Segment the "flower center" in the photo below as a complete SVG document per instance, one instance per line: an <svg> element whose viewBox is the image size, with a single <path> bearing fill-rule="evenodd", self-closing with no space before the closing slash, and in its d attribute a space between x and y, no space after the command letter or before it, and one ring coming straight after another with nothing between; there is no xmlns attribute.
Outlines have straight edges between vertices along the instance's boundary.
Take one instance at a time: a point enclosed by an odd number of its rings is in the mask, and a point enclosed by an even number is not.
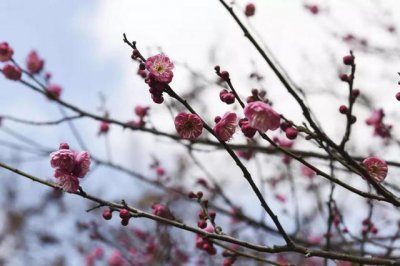
<svg viewBox="0 0 400 266"><path fill-rule="evenodd" d="M194 127L192 122L190 121L186 121L183 126L185 130L187 130L188 131L193 129Z"/></svg>
<svg viewBox="0 0 400 266"><path fill-rule="evenodd" d="M157 64L154 66L154 70L160 74L161 74L165 71L165 67L161 64Z"/></svg>

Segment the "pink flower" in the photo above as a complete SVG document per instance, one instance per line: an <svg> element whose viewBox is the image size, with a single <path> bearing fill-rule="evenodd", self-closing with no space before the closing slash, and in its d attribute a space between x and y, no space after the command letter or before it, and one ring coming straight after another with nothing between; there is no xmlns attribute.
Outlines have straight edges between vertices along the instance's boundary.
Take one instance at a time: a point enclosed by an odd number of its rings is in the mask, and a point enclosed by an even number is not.
<svg viewBox="0 0 400 266"><path fill-rule="evenodd" d="M366 121L367 125L374 125L382 123L383 118L385 114L384 115L383 109L378 109L377 111L376 109Z"/></svg>
<svg viewBox="0 0 400 266"><path fill-rule="evenodd" d="M257 130L250 126L250 124L247 118L244 118L239 120L239 125L243 134L248 138L253 138L257 131Z"/></svg>
<svg viewBox="0 0 400 266"><path fill-rule="evenodd" d="M165 175L165 169L161 166L157 166L155 169L156 173L158 176L162 176Z"/></svg>
<svg viewBox="0 0 400 266"><path fill-rule="evenodd" d="M168 57L163 54L158 54L147 59L145 65L151 76L156 80L163 83L169 83L172 81L174 64L172 63Z"/></svg>
<svg viewBox="0 0 400 266"><path fill-rule="evenodd" d="M232 137L235 132L237 125L238 125L237 120L237 115L233 112L227 112L217 123L214 127L213 130L218 139L222 140L223 141L227 141L232 138Z"/></svg>
<svg viewBox="0 0 400 266"><path fill-rule="evenodd" d="M104 253L103 247L102 249L101 247L96 247L92 252L93 256L98 259L101 259L103 257Z"/></svg>
<svg viewBox="0 0 400 266"><path fill-rule="evenodd" d="M391 136L392 125L386 124L382 121L385 115L383 109L379 109L374 111L371 115L366 121L367 125L373 126L374 128L374 136L379 136L383 138L390 138Z"/></svg>
<svg viewBox="0 0 400 266"><path fill-rule="evenodd" d="M69 150L69 145L66 143L61 143L59 150L50 154L50 158L51 167L55 168L54 178L56 177L61 188L68 192L76 192L79 187L79 181L78 177L82 178L86 175L89 170L90 166L90 156L88 152L84 151L77 152Z"/></svg>
<svg viewBox="0 0 400 266"><path fill-rule="evenodd" d="M109 258L108 259L108 265L111 266L122 266L126 264L125 261L125 260L122 256L122 255L118 250L114 250L111 254Z"/></svg>
<svg viewBox="0 0 400 266"><path fill-rule="evenodd" d="M153 214L167 219L175 220L175 218L171 212L168 207L162 204L158 203L159 204L153 204L151 208L153 209Z"/></svg>
<svg viewBox="0 0 400 266"><path fill-rule="evenodd" d="M276 130L280 125L280 115L273 110L271 106L263 102L259 101L249 103L244 110L245 117L250 121L250 126L262 132L266 132L268 130Z"/></svg>
<svg viewBox="0 0 400 266"><path fill-rule="evenodd" d="M109 130L109 123L105 121L101 121L99 129L98 135L107 134Z"/></svg>
<svg viewBox="0 0 400 266"><path fill-rule="evenodd" d="M314 15L318 14L319 12L320 11L318 6L316 5L305 5L306 10L307 9Z"/></svg>
<svg viewBox="0 0 400 266"><path fill-rule="evenodd" d="M301 167L301 173L302 175L311 179L312 178L316 175L316 172L307 166L302 164Z"/></svg>
<svg viewBox="0 0 400 266"><path fill-rule="evenodd" d="M136 115L140 117L140 118L144 118L147 115L150 108L151 107L146 106L146 107L138 105L139 106L136 106L134 110Z"/></svg>
<svg viewBox="0 0 400 266"><path fill-rule="evenodd" d="M254 4L252 3L250 3L246 5L245 10L245 15L248 17L253 16L255 13L255 9L256 9Z"/></svg>
<svg viewBox="0 0 400 266"><path fill-rule="evenodd" d="M3 67L2 72L6 78L12 80L17 81L21 79L22 73L20 69L19 68L15 66L10 64L7 64Z"/></svg>
<svg viewBox="0 0 400 266"><path fill-rule="evenodd" d="M81 151L76 153L75 154L75 163L76 165L74 170L74 174L78 177L82 178L86 175L90 168L91 161L90 154L86 151Z"/></svg>
<svg viewBox="0 0 400 266"><path fill-rule="evenodd" d="M58 179L58 185L64 190L68 192L75 192L78 190L79 186L79 181L77 177L68 174L58 170L57 169L55 175Z"/></svg>
<svg viewBox="0 0 400 266"><path fill-rule="evenodd" d="M193 140L197 138L201 135L203 128L203 123L201 119L198 115L186 113L180 113L175 117L175 121L174 121L176 129L181 138L186 139Z"/></svg>
<svg viewBox="0 0 400 266"><path fill-rule="evenodd" d="M75 166L75 153L72 151L68 149L61 149L57 151L50 154L50 159L51 167L65 172L70 173L74 170Z"/></svg>
<svg viewBox="0 0 400 266"><path fill-rule="evenodd" d="M367 157L363 162L363 164L370 176L377 182L382 182L385 178L386 177L388 172L388 168L387 163L383 160L379 158L375 157Z"/></svg>
<svg viewBox="0 0 400 266"><path fill-rule="evenodd" d="M57 99L60 98L62 91L62 90L61 86L54 84L52 84L48 86L47 90L49 97L49 98L53 98Z"/></svg>
<svg viewBox="0 0 400 266"><path fill-rule="evenodd" d="M275 197L277 200L283 203L287 202L286 201L286 197L284 195L280 194L276 194Z"/></svg>
<svg viewBox="0 0 400 266"><path fill-rule="evenodd" d="M30 73L35 74L39 73L43 68L44 64L44 62L38 55L36 51L31 51L28 56L27 59L26 64L27 62L27 69L28 69Z"/></svg>
<svg viewBox="0 0 400 266"><path fill-rule="evenodd" d="M14 52L12 48L9 46L7 42L2 42L4 43L0 43L0 62L5 62L9 61L12 57Z"/></svg>

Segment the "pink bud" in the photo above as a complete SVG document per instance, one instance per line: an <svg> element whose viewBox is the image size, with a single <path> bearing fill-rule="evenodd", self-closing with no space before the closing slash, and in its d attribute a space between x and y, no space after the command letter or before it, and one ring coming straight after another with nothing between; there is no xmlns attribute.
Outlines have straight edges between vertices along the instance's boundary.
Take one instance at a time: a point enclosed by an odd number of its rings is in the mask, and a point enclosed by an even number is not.
<svg viewBox="0 0 400 266"><path fill-rule="evenodd" d="M35 74L39 73L43 68L44 65L44 61L40 58L39 57L36 51L32 51L29 53L26 63L27 61L27 68L30 73Z"/></svg>
<svg viewBox="0 0 400 266"><path fill-rule="evenodd" d="M14 52L12 48L9 46L7 42L2 42L4 43L0 43L0 62L5 62L9 61L12 57Z"/></svg>
<svg viewBox="0 0 400 266"><path fill-rule="evenodd" d="M3 67L2 72L6 78L12 80L17 81L21 79L22 73L20 69L15 66L10 64L7 64Z"/></svg>
<svg viewBox="0 0 400 266"><path fill-rule="evenodd" d="M255 13L255 9L256 11L255 5L252 3L248 3L245 8L245 12L244 12L247 17L253 16Z"/></svg>

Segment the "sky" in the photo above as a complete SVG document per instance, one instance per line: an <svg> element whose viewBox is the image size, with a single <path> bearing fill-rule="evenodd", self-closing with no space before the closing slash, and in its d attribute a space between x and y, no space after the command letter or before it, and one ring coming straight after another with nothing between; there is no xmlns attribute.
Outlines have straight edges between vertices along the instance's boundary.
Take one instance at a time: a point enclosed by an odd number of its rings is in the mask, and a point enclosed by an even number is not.
<svg viewBox="0 0 400 266"><path fill-rule="evenodd" d="M100 93L104 96L111 116L126 121L133 118L133 107L138 104L152 104L146 86L135 74L137 66L130 60L130 50L122 41L122 34L126 33L131 40L136 40L139 48L149 56L162 51L176 62L187 64L210 79L215 77L213 68L216 63L229 71L240 92L244 94L255 84L249 84L246 78L254 67L264 73L270 87L268 92L280 112L290 113L294 120L300 120L301 113L293 100L288 100L288 95L236 25L217 0L188 1L176 0L163 1L159 0L85 1L74 0L66 1L42 0L38 1L0 0L0 41L7 41L14 48L16 60L23 63L28 52L34 49L46 60L46 67L53 75L53 81L64 88L62 98L86 110L102 115ZM373 1L317 1L332 17L328 20L322 16L316 18L305 12L301 1L285 0L264 1L258 0L256 16L248 22L257 29L258 35L267 45L294 80L305 87L308 92L334 87L340 89L340 83L337 79L337 70L332 68L332 64L339 65L343 55L348 53L349 47L331 37L330 33L340 29L348 29L366 36L374 29L377 33L371 38L377 43L394 43L391 37L368 25L377 18L375 13L368 10L375 9ZM171 155L170 145L161 145L154 150L152 137L111 127L110 139L113 159L125 165L146 172L152 152L165 159L166 167L173 169L175 157ZM60 115L57 106L21 85L0 79L0 114L41 121L57 119ZM376 97L377 106L384 105L394 112L396 107L392 101L397 80L395 69L400 69L399 60L382 61L373 56L361 54L358 60L360 80L359 86L372 97L379 93L380 97ZM56 149L60 141L66 141L79 150L79 146L66 125L48 128L36 128L9 122L4 125L28 136L33 136L47 147ZM309 99L319 118L331 121L340 117L336 111L340 100L315 92ZM89 149L95 153L105 156L105 146L97 143L105 141L97 137L98 123L86 119L75 122ZM132 190L120 191L119 186L132 186L131 181L120 178L106 191L101 182L108 182L108 172L103 169L97 182L91 182L93 176L85 183L90 189L111 197L117 193L130 194L142 185ZM177 66L173 83L178 93L188 89L188 73L181 67ZM159 116L154 121L162 128L172 130L174 124L165 122L168 115L164 107L152 105L152 111ZM24 169L50 177L51 171L45 161L39 165L35 162L24 164ZM394 0L385 0L382 5L390 10L400 10L400 4ZM339 133L336 123L323 123L326 130L334 135ZM226 106L210 105L210 113L221 114L227 110ZM79 199L70 199L79 208L72 210L77 214L83 211L85 206ZM32 187L23 180L17 183L22 191L29 191ZM362 136L366 131L355 131L355 144L362 143ZM359 109L361 121L369 114L367 110ZM217 90L206 95L211 99L219 94ZM31 204L31 198L24 198L20 204ZM1 139L9 138L6 133L0 132ZM337 93L343 97L346 91L342 88ZM240 1L236 10L240 9L246 2ZM394 17L395 25L400 25L399 17ZM243 201L250 200L243 196Z"/></svg>

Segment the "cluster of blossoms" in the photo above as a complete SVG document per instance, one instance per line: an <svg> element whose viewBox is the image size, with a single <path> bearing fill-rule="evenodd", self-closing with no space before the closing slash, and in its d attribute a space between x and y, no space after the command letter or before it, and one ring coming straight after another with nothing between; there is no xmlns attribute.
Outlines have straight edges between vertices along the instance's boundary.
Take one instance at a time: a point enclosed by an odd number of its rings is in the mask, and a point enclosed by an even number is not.
<svg viewBox="0 0 400 266"><path fill-rule="evenodd" d="M196 246L198 249L206 251L209 255L214 255L218 252L217 251L212 242L208 239L207 238L200 235L196 235ZM209 225L203 230L209 233L214 233L214 229L212 225Z"/></svg>
<svg viewBox="0 0 400 266"><path fill-rule="evenodd" d="M132 125L130 126L141 128L139 127L144 127L146 123L145 120L145 119L148 114L149 109L150 111L150 107L146 106L141 106L139 105L134 108L134 111L137 116L138 116L139 120L133 120L128 122L127 124Z"/></svg>
<svg viewBox="0 0 400 266"><path fill-rule="evenodd" d="M362 232L361 232L363 236L368 235L366 234L371 233L375 235L377 234L379 230L378 229L375 225L370 219L367 218L363 220L362 223L363 229L362 227Z"/></svg>
<svg viewBox="0 0 400 266"><path fill-rule="evenodd" d="M140 64L139 69L142 76L146 75L145 81L150 87L149 91L154 102L159 104L164 101L163 94L166 87L172 80L173 76L173 71L174 65L166 55L162 54L159 54L148 58L145 62ZM134 50L132 58L136 58L135 53L136 50Z"/></svg>
<svg viewBox="0 0 400 266"><path fill-rule="evenodd" d="M378 136L384 138L389 138L391 137L391 133L392 125L385 124L383 121L385 115L383 109L378 109L372 113L370 117L366 120L366 124L373 127L374 129L374 136Z"/></svg>
<svg viewBox="0 0 400 266"><path fill-rule="evenodd" d="M101 247L97 247L91 251L85 258L85 262L86 266L94 266L96 261L102 259L104 255L104 251Z"/></svg>
<svg viewBox="0 0 400 266"><path fill-rule="evenodd" d="M51 167L55 169L54 177L56 177L61 188L68 192L76 192L79 187L79 178L83 178L87 174L89 170L91 161L90 154L86 151L73 151L69 149L69 145L65 143L61 143L59 149L59 150L54 152L50 154L50 159Z"/></svg>
<svg viewBox="0 0 400 266"><path fill-rule="evenodd" d="M271 106L264 102L260 101L255 101L250 103L245 107L244 112L245 118L238 120L237 115L233 112L227 112L222 118L218 116L215 119L216 124L213 129L213 131L217 138L223 141L227 141L231 139L236 130L236 127L239 125L244 135L249 138L252 138L255 134L257 130L264 132L268 130L275 130L280 127L280 115L273 110ZM197 138L201 135L203 127L203 123L200 117L195 114L181 113L175 117L175 127L181 138L186 139L193 140ZM287 136L292 139L298 134L296 130L294 137Z"/></svg>
<svg viewBox="0 0 400 266"><path fill-rule="evenodd" d="M388 167L386 161L376 157L367 157L363 162L363 164L365 168L369 174L375 181L379 183L383 181L387 175L388 171Z"/></svg>
<svg viewBox="0 0 400 266"><path fill-rule="evenodd" d="M128 209L123 208L119 210L119 215L121 219L121 223L123 226L127 226L131 217L130 213ZM102 215L105 220L111 220L112 218L112 212L114 212L110 209L108 208L104 210L103 211Z"/></svg>
<svg viewBox="0 0 400 266"><path fill-rule="evenodd" d="M22 75L22 71L18 67L13 64L9 63L6 63L12 59L14 52L7 42L2 42L4 43L0 43L0 62L5 62L6 64L3 66L2 71L3 75L8 79L16 81L20 79Z"/></svg>
<svg viewBox="0 0 400 266"><path fill-rule="evenodd" d="M3 74L6 78L10 80L17 81L21 79L22 75L22 70L16 65L13 62L9 63L12 59L14 52L7 42L2 42L4 43L0 43L0 62L4 62L6 63L1 70ZM31 75L36 75L42 72L44 65L44 60L40 57L36 51L31 51L28 55L26 61L26 68ZM61 86L54 84L49 84L47 87L47 92L49 99L57 99L61 96L62 90ZM51 77L51 73L45 73L44 76L45 81L48 83Z"/></svg>

